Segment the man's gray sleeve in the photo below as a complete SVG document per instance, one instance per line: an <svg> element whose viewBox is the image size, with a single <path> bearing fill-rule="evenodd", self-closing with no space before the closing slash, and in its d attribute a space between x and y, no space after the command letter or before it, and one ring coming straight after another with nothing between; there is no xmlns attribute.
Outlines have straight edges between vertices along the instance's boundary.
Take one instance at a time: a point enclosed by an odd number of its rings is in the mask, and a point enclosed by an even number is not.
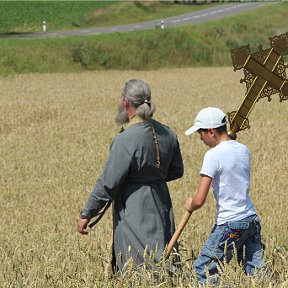
<svg viewBox="0 0 288 288"><path fill-rule="evenodd" d="M174 156L172 162L170 163L167 176L166 181L171 181L182 177L184 172L184 168L183 161L180 149L178 140L176 136L175 137L175 147Z"/></svg>
<svg viewBox="0 0 288 288"><path fill-rule="evenodd" d="M104 207L107 202L112 202L115 198L128 174L131 164L131 156L129 152L128 145L123 138L118 135L112 143L108 159L102 174L97 181L93 189L84 209L88 214L89 219L96 216L99 211Z"/></svg>

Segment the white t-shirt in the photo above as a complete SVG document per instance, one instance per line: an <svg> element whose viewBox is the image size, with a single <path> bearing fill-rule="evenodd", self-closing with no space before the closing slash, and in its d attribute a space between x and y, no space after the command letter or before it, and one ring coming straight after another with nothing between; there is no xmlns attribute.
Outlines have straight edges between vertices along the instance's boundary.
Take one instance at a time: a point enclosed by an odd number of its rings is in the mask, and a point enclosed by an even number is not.
<svg viewBox="0 0 288 288"><path fill-rule="evenodd" d="M246 146L236 141L232 140L222 142L206 152L200 174L208 176L212 178L212 187L216 201L216 206L217 210L216 217L216 224L219 225L223 224L228 221L236 221L252 215L256 213L255 208L249 196L250 182L250 152Z"/></svg>

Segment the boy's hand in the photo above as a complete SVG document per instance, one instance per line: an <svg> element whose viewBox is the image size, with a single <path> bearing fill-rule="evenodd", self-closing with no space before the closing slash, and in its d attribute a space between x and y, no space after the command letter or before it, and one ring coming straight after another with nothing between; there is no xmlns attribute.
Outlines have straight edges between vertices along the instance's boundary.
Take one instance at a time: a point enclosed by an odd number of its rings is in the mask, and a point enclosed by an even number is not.
<svg viewBox="0 0 288 288"><path fill-rule="evenodd" d="M193 200L193 199L192 197L188 197L184 205L184 207L188 212L192 213L194 211L193 208L192 204Z"/></svg>

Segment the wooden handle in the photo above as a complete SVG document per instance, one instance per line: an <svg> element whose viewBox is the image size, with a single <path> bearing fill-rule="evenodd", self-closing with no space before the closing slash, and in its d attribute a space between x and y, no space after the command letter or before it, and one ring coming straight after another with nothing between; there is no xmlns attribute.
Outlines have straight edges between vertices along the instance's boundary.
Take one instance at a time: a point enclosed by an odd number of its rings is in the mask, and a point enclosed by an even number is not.
<svg viewBox="0 0 288 288"><path fill-rule="evenodd" d="M165 256L166 260L168 258L172 250L181 234L184 228L189 220L192 213L193 212L190 212L186 211L177 229L173 235L169 243L167 248L167 252Z"/></svg>

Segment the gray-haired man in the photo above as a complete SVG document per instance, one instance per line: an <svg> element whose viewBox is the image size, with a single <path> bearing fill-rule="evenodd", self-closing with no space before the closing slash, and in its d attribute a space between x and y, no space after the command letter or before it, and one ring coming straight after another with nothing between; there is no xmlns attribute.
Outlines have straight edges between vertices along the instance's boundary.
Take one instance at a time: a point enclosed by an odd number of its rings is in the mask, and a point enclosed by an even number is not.
<svg viewBox="0 0 288 288"><path fill-rule="evenodd" d="M176 134L168 127L151 118L156 109L151 100L151 89L144 81L134 79L126 82L122 95L118 114L115 121L119 124L126 124L126 128L115 137L111 145L109 156L103 172L99 178L84 208L81 212L77 225L77 230L82 234L87 234L86 228L91 218L95 216L106 204L114 201L114 227L113 252L117 259L117 266L121 271L128 258L128 251L136 265L144 263L143 254L146 247L148 255L152 250L155 254L154 261L158 263L166 245L170 240L175 230L174 219L168 187L166 182L180 178L183 174L183 162Z"/></svg>

